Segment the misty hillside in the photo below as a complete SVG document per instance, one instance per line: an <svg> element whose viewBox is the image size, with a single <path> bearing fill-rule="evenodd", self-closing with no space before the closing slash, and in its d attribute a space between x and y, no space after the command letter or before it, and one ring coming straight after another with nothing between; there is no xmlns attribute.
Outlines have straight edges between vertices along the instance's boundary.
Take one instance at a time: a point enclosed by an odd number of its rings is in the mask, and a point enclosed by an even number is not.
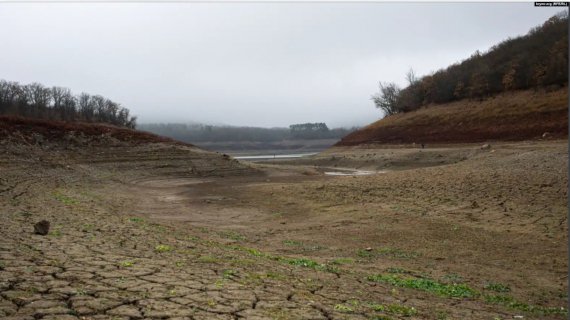
<svg viewBox="0 0 570 320"><path fill-rule="evenodd" d="M477 53L460 63L418 79L412 72L408 73L409 86L401 90L393 83L381 84L379 93L372 97L376 105L386 113L387 117L344 137L337 145L421 143L448 143L477 142L491 140L524 140L545 137L566 138L568 130L568 72L568 14L561 13L549 19L542 25L533 29L525 36L507 40L493 47L485 54Z"/></svg>
<svg viewBox="0 0 570 320"><path fill-rule="evenodd" d="M564 11L550 18L540 26L534 28L524 36L508 39L494 46L486 53L476 52L470 57L463 61L452 65L434 73L417 79L412 70L407 74L408 86L403 89L398 88L394 83L381 83L379 93L373 96L376 106L381 109L388 115L416 110L423 107L467 99L483 99L503 92L539 88L557 89L568 83L568 13Z"/></svg>
<svg viewBox="0 0 570 320"><path fill-rule="evenodd" d="M234 152L241 151L270 150L275 153L283 152L311 152L326 149L351 132L358 128L335 128L329 129L325 123L312 123L292 124L289 128L279 127L272 128L228 126L218 125L192 124L166 123L166 124L155 123L153 124L141 124L137 127L142 130L181 141L194 144L210 150Z"/></svg>

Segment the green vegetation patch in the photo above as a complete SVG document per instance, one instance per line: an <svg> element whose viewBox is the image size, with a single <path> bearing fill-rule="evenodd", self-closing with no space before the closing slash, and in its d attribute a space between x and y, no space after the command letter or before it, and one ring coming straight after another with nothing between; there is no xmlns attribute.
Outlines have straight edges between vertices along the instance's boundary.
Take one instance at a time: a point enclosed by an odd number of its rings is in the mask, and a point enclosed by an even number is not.
<svg viewBox="0 0 570 320"><path fill-rule="evenodd" d="M79 203L79 201L73 198L66 195L65 195L59 191L55 191L53 194L54 198L58 201L66 205L73 205Z"/></svg>
<svg viewBox="0 0 570 320"><path fill-rule="evenodd" d="M368 306L373 310L375 311L388 313L389 314L407 317L413 316L417 314L417 310L413 307L403 306L405 305L393 304L386 305L376 304L369 304Z"/></svg>
<svg viewBox="0 0 570 320"><path fill-rule="evenodd" d="M241 246L230 246L231 249L239 251L246 252L253 256L267 259L291 265L302 267L309 268L322 271L334 273L339 273L340 271L336 266L328 264L321 264L313 260L306 258L292 258L280 256L277 256L265 253L253 248L249 248Z"/></svg>
<svg viewBox="0 0 570 320"><path fill-rule="evenodd" d="M218 233L219 236L223 238L229 239L237 241L241 241L246 240L246 237L243 235L235 231L227 230L229 231L223 231Z"/></svg>
<svg viewBox="0 0 570 320"><path fill-rule="evenodd" d="M124 261L119 264L119 265L124 268L126 268L134 266L135 262L131 261Z"/></svg>
<svg viewBox="0 0 570 320"><path fill-rule="evenodd" d="M464 278L459 275L454 273L450 273L443 276L443 280L447 282L448 283L464 283Z"/></svg>
<svg viewBox="0 0 570 320"><path fill-rule="evenodd" d="M304 267L315 269L319 268L322 265L317 262L313 260L305 258L288 258L280 257L277 260L285 262L291 265L299 266Z"/></svg>
<svg viewBox="0 0 570 320"><path fill-rule="evenodd" d="M167 245L160 244L155 247L155 252L161 253L168 252L172 251L174 249L171 246Z"/></svg>
<svg viewBox="0 0 570 320"><path fill-rule="evenodd" d="M237 271L236 271L232 269L227 269L223 271L223 278L226 279L230 279L236 276L237 276Z"/></svg>
<svg viewBox="0 0 570 320"><path fill-rule="evenodd" d="M284 240L283 243L284 245L291 246L303 246L304 244L303 242L294 240Z"/></svg>
<svg viewBox="0 0 570 320"><path fill-rule="evenodd" d="M412 274L412 272L408 270L401 268L395 267L391 267L386 269L387 272L393 274Z"/></svg>
<svg viewBox="0 0 570 320"><path fill-rule="evenodd" d="M392 274L388 275L378 274L369 276L366 278L370 281L386 283L399 287L416 289L433 293L446 297L456 297L465 298L477 296L479 293L465 284L444 284L431 279L404 277Z"/></svg>
<svg viewBox="0 0 570 320"><path fill-rule="evenodd" d="M288 239L283 241L283 244L287 246L296 247L300 248L301 250L305 252L310 251L316 251L324 249L326 249L326 247L321 246L317 244L313 245L304 243L302 241L292 240Z"/></svg>
<svg viewBox="0 0 570 320"><path fill-rule="evenodd" d="M510 287L507 285L502 284L500 283L496 283L490 282L484 286L484 289L490 290L501 293L506 293L511 291Z"/></svg>
<svg viewBox="0 0 570 320"><path fill-rule="evenodd" d="M497 304L508 307L508 308L520 311L537 314L544 315L561 315L568 316L568 310L563 307L547 307L532 305L522 302L516 300L512 297L504 295L485 295L484 298L487 303Z"/></svg>

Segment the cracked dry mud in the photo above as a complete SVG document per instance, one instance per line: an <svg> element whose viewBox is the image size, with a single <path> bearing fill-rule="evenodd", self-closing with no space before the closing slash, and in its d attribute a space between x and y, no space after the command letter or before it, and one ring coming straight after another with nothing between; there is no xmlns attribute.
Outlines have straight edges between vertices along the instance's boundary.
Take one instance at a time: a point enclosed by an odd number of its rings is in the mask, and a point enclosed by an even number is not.
<svg viewBox="0 0 570 320"><path fill-rule="evenodd" d="M86 150L3 144L0 162L0 317L6 319L420 319L507 319L520 314L529 319L562 319L567 315L558 308L565 306L566 230L565 218L567 151L565 143L506 146L495 153L474 151L470 158L456 164L392 172L370 177L324 177L311 167L249 165L192 148L158 143L145 145L94 147ZM443 287L462 282L478 293L468 296L452 296L368 278L375 274L413 276L417 279L432 279ZM509 290L499 294L519 304L492 302L488 283L500 283ZM45 218L52 223L48 236L34 235L33 224Z"/></svg>

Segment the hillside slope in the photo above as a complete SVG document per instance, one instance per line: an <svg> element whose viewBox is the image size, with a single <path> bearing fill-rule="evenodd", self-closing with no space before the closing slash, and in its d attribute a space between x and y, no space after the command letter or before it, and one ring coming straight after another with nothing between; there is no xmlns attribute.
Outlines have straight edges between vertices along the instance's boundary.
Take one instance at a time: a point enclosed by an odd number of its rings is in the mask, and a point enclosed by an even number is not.
<svg viewBox="0 0 570 320"><path fill-rule="evenodd" d="M0 160L0 170L22 166L54 169L63 168L73 171L80 171L86 174L93 172L106 177L119 179L124 176L172 175L183 176L228 176L254 173L255 170L226 155L206 151L189 144L149 133L105 124L71 123L1 116L0 121L0 152L3 156Z"/></svg>
<svg viewBox="0 0 570 320"><path fill-rule="evenodd" d="M504 93L483 101L465 100L423 108L412 112L393 115L375 122L341 139L335 146L350 146L366 144L442 143L462 143L492 141L517 141L541 138L544 133L548 132L548 138L566 138L568 134L568 87L559 90L548 92L529 90Z"/></svg>

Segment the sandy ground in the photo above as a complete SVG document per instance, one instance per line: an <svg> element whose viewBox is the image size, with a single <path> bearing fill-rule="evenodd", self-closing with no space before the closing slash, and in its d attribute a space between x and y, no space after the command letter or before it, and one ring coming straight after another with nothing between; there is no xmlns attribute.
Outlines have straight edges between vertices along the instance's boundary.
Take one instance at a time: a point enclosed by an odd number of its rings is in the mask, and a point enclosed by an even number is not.
<svg viewBox="0 0 570 320"><path fill-rule="evenodd" d="M482 150L478 144L424 149L402 148L355 148L333 149L312 158L278 163L246 163L184 147L155 144L150 146L101 148L94 150L47 150L31 146L3 146L0 162L0 317L8 319L450 319L565 319L567 299L567 206L568 158L567 141L492 145L491 149ZM326 176L321 172L343 167L385 171L371 176ZM33 234L33 223L43 219L51 221L51 232L46 236Z"/></svg>

